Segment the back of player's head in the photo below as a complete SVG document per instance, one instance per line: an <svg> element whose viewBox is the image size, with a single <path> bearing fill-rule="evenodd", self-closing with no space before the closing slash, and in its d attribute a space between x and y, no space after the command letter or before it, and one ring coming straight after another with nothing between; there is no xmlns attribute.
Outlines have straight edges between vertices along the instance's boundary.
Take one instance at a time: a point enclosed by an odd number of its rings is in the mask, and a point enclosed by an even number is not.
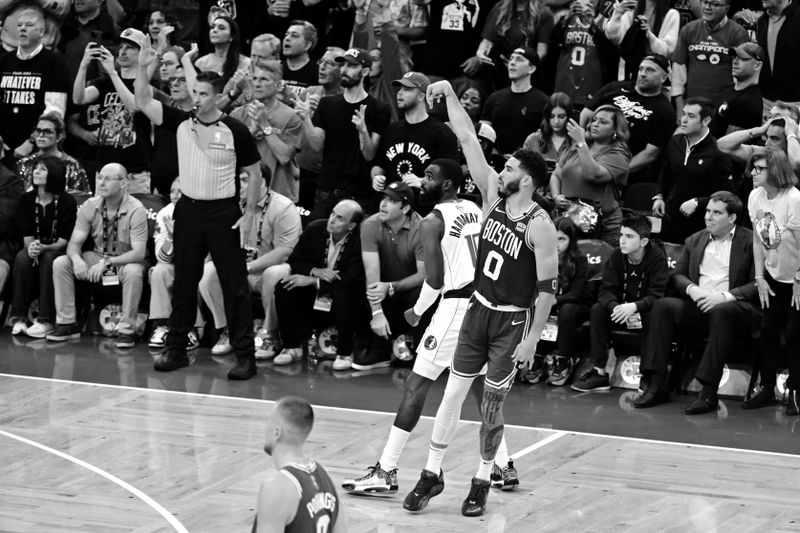
<svg viewBox="0 0 800 533"><path fill-rule="evenodd" d="M519 161L520 169L532 177L534 183L537 187L545 184L548 179L548 175L546 163L541 155L529 149L522 148L515 151L511 156Z"/></svg>
<svg viewBox="0 0 800 533"><path fill-rule="evenodd" d="M284 432L286 438L301 443L306 439L312 429L314 421L314 413L311 404L306 400L297 396L284 396L277 401L275 407L275 412L279 415Z"/></svg>
<svg viewBox="0 0 800 533"><path fill-rule="evenodd" d="M456 191L460 190L463 182L463 172L460 164L455 160L443 158L432 160L430 164L438 167L442 180L450 180L452 184L452 188Z"/></svg>
<svg viewBox="0 0 800 533"><path fill-rule="evenodd" d="M225 80L218 73L211 71L203 71L198 73L196 77L196 83L207 83L212 86L216 94L220 94L223 90L225 85Z"/></svg>
<svg viewBox="0 0 800 533"><path fill-rule="evenodd" d="M695 105L699 106L700 110L700 115L701 119L709 118L713 118L715 113L715 107L713 103L708 98L696 96L697 97L691 97L685 100L684 107L691 105Z"/></svg>
<svg viewBox="0 0 800 533"><path fill-rule="evenodd" d="M652 226L650 221L646 216L638 214L631 214L624 217L621 226L632 230L638 235L640 239L650 238L652 230Z"/></svg>

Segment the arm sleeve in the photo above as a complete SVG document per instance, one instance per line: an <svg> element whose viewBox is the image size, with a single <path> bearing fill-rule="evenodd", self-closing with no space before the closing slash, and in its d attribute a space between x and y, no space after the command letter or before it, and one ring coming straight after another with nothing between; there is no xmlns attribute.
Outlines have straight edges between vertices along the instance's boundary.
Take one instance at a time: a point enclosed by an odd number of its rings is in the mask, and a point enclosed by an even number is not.
<svg viewBox="0 0 800 533"><path fill-rule="evenodd" d="M616 147L601 155L596 161L600 165L608 171L615 185L623 183L628 173L631 156L623 147Z"/></svg>
<svg viewBox="0 0 800 533"><path fill-rule="evenodd" d="M251 165L260 162L261 158L257 146L255 139L245 125L235 119L225 120L226 125L230 128L234 139L234 145L237 161L237 165L239 168Z"/></svg>
<svg viewBox="0 0 800 533"><path fill-rule="evenodd" d="M615 12L608 21L605 28L605 35L612 44L619 46L632 23L634 11L625 11L621 16Z"/></svg>

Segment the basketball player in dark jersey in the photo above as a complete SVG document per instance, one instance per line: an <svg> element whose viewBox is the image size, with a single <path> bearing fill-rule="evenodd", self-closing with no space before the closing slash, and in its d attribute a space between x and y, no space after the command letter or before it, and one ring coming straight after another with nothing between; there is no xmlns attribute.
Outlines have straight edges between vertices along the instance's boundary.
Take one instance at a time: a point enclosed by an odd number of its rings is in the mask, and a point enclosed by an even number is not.
<svg viewBox="0 0 800 533"><path fill-rule="evenodd" d="M518 368L530 365L553 303L557 285L558 263L555 228L547 213L532 199L533 192L547 180L546 164L540 156L528 150L517 150L499 174L487 163L470 120L449 83L442 81L430 85L427 94L430 105L436 99L445 97L449 118L461 144L472 177L485 199L483 224L478 243L474 291L464 318L443 399L436 416L428 461L414 490L405 497L404 509L418 511L445 488L441 466L445 451L454 433L453 417L457 417L472 382L486 363L488 367L485 379L481 409L480 450L481 459L469 493L462 506L462 515L476 517L485 513L492 466L503 432L503 403Z"/></svg>
<svg viewBox="0 0 800 533"><path fill-rule="evenodd" d="M323 467L304 455L303 446L313 426L314 414L311 405L303 398L287 396L278 400L267 416L264 450L272 458L277 470L263 480L260 486L257 507L257 515L251 533L279 532L304 533L340 533L346 530L344 516L334 484Z"/></svg>

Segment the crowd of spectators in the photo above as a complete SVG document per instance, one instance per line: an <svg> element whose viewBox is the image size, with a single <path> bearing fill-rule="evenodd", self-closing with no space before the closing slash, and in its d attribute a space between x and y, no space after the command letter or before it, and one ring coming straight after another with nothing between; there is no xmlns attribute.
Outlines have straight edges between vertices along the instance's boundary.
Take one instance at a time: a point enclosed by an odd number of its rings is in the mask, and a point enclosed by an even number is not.
<svg viewBox="0 0 800 533"><path fill-rule="evenodd" d="M648 407L668 400L667 367L671 341L708 338L696 377L703 387L689 414L714 410L722 367L732 346L752 343L755 380L743 406L752 408L776 402L776 372L789 367L787 412L797 416L800 381L800 192L795 188L800 170L800 39L800 8L790 0L764 0L762 7L731 0L696 0L672 4L667 0L303 0L240 1L12 0L1 4L0 115L0 286L8 296L11 333L62 342L84 332L80 288L121 287L121 313L114 333L119 349L134 346L146 333L151 348L167 350L155 367L167 371L189 364L184 354L210 337L215 355L235 352L240 364L228 377L245 380L255 374L255 358L291 366L323 328L335 326L334 371L383 367L418 344L428 316L412 328L403 316L416 300L426 272L419 225L435 206L422 192L431 161L449 159L461 165L465 176L458 195L481 203L442 102L425 98L432 81L449 80L471 120L486 157L500 173L512 153L523 147L544 159L551 179L533 198L554 217L559 237L560 289L553 313L552 357L538 359L522 379L589 392L608 389L607 358L613 330L632 330L641 341L642 393L635 406ZM608 248L593 283L579 242ZM264 319L254 336L246 291L259 296ZM665 243L686 245L672 258ZM587 347L578 342L582 326L589 330ZM38 317L32 320L30 305L38 296Z"/></svg>

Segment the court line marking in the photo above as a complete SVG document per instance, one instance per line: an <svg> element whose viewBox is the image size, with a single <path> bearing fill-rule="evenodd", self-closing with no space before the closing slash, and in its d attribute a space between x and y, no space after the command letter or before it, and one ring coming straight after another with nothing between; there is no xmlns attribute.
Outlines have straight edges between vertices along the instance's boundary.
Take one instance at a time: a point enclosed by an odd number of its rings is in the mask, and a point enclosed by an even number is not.
<svg viewBox="0 0 800 533"><path fill-rule="evenodd" d="M562 432L569 435L583 436L635 442L661 444L672 446L690 447L721 451L738 452L776 457L790 458L796 460L800 459L800 454L793 454L760 450L752 450L744 448L727 447L693 443L604 434L530 426L525 426L510 424L505 424L506 428L554 433ZM0 373L0 377L18 378L39 381L46 381L74 385L83 385L142 392L156 392L203 398L219 398L264 404L274 404L274 400L199 393L117 385L34 376ZM317 408L355 413L364 413L395 417L395 412L380 411L321 405L313 405ZM461 419L460 423L475 425L481 422ZM429 420L434 420L435 416L424 415L420 417Z"/></svg>
<svg viewBox="0 0 800 533"><path fill-rule="evenodd" d="M514 460L518 459L559 439L567 435L568 433L564 431L559 431L537 442L532 444L521 450L511 455L510 454L510 459Z"/></svg>
<svg viewBox="0 0 800 533"><path fill-rule="evenodd" d="M130 484L108 472L96 466L61 451L32 440L1 429L0 430L0 435L12 439L37 448L71 462L109 480L140 499L160 515L179 533L189 533L185 526L165 508L145 493Z"/></svg>

